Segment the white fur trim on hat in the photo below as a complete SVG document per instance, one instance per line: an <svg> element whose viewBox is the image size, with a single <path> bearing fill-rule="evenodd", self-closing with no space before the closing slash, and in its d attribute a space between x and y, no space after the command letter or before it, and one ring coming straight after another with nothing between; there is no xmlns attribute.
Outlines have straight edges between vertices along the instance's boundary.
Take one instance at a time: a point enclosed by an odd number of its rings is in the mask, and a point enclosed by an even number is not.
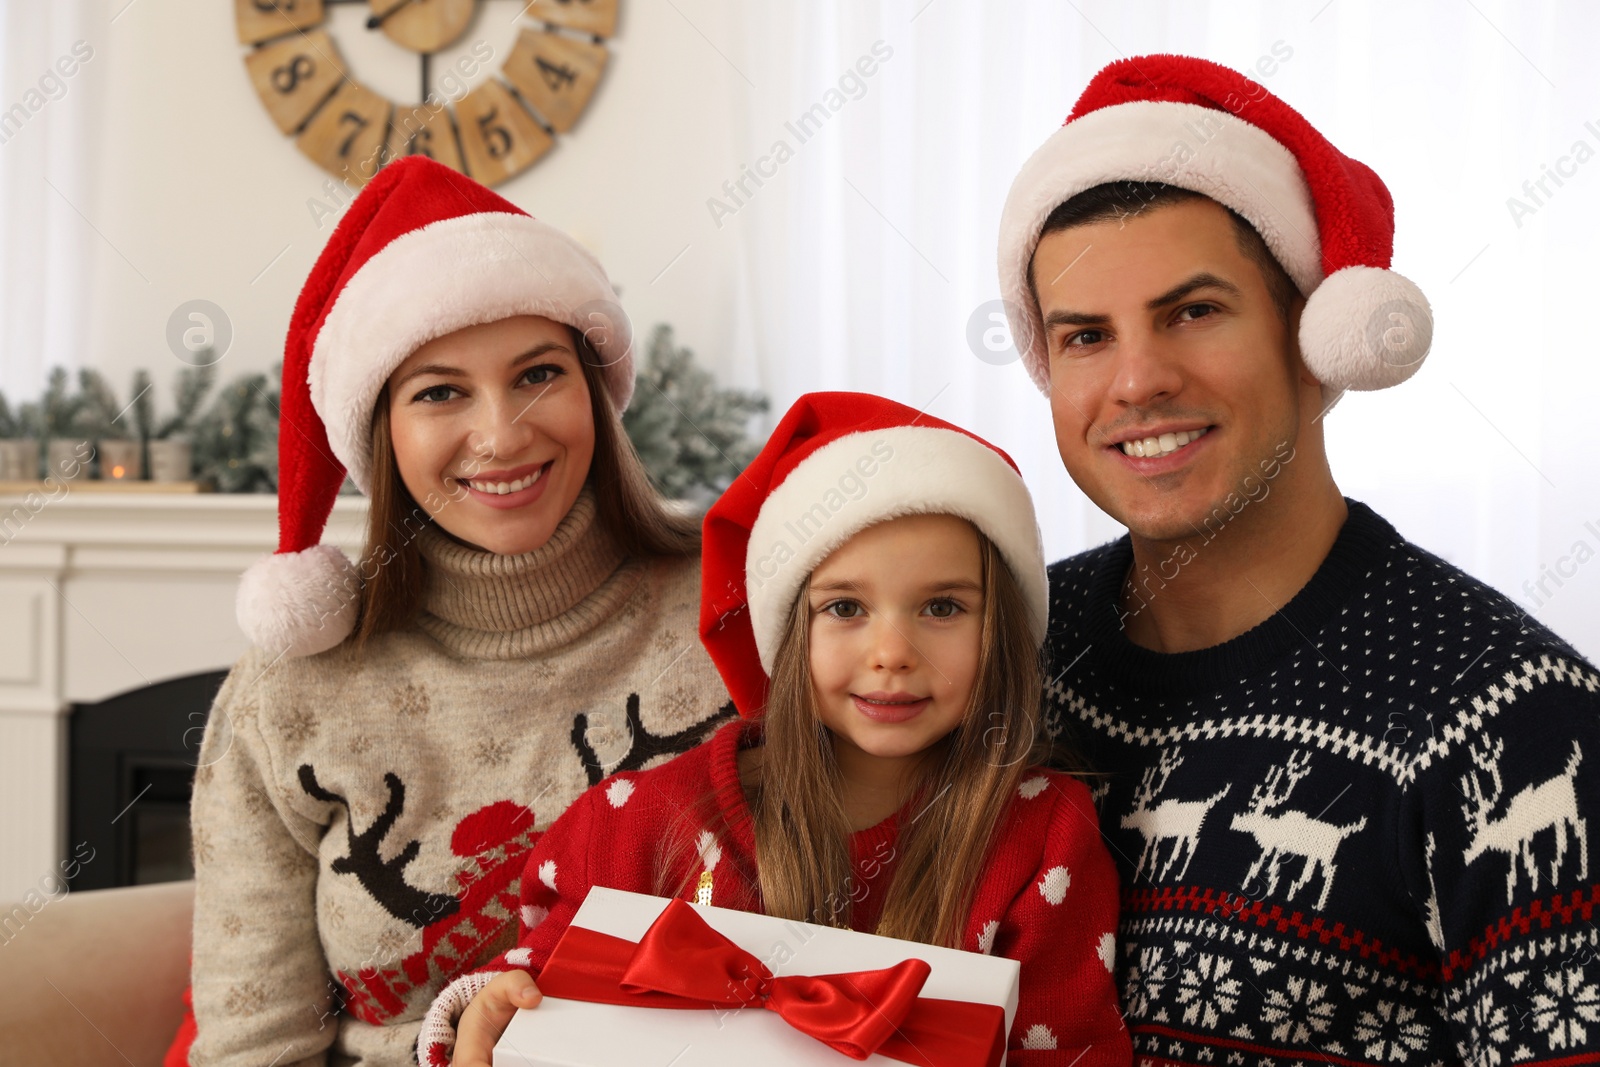
<svg viewBox="0 0 1600 1067"><path fill-rule="evenodd" d="M1096 185L1116 181L1162 182L1203 194L1237 212L1253 226L1303 295L1311 293L1321 281L1321 251L1316 215L1309 187L1291 151L1263 130L1228 113L1194 104L1144 101L1104 107L1062 126L1024 163L1009 192L1000 223L999 264L1001 288L1014 340L1032 379L1041 392L1049 393L1048 358L1039 324L1042 318L1028 274L1041 228L1051 212L1064 201Z"/></svg>
<svg viewBox="0 0 1600 1067"><path fill-rule="evenodd" d="M1375 267L1351 266L1330 274L1308 299L1300 320L1299 337L1304 363L1330 393L1346 390L1377 390L1401 383L1413 375L1430 349L1433 325L1430 306L1418 287L1399 273Z"/></svg>
<svg viewBox="0 0 1600 1067"><path fill-rule="evenodd" d="M359 580L355 566L336 546L320 544L300 552L269 554L250 566L242 576L236 599L237 621L253 644L272 654L294 657L313 655L335 647L352 632L358 612Z"/></svg>
<svg viewBox="0 0 1600 1067"><path fill-rule="evenodd" d="M438 221L401 236L372 257L348 280L330 309L317 336L310 361L309 380L312 402L323 422L334 453L363 493L369 490L370 445L369 430L375 399L394 370L421 345L459 329L522 314L540 315L584 330L605 365L604 373L615 409L624 411L633 391L632 329L599 262L565 233L536 219L512 213L486 212Z"/></svg>
<svg viewBox="0 0 1600 1067"><path fill-rule="evenodd" d="M1041 538L1029 492L1019 474L994 450L957 431L927 426L903 426L850 434L825 445L806 458L767 497L752 528L744 561L750 618L762 666L770 674L789 610L811 572L854 534L876 523L910 514L951 514L968 520L993 541L1016 578L1028 608L1036 642L1043 642L1048 615L1048 590Z"/></svg>

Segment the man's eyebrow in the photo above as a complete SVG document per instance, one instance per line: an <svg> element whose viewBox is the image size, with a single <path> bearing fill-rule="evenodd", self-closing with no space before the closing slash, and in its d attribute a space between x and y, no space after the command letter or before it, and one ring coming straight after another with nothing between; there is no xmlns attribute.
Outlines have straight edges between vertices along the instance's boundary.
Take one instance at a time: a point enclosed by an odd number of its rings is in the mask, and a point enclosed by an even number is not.
<svg viewBox="0 0 1600 1067"><path fill-rule="evenodd" d="M1242 291L1234 284L1209 272L1200 272L1147 302L1146 307L1150 310L1156 310L1179 301L1197 289L1206 288L1217 288L1235 297L1243 296Z"/></svg>
<svg viewBox="0 0 1600 1067"><path fill-rule="evenodd" d="M1157 310L1177 302L1197 290L1205 288L1217 288L1235 297L1242 296L1242 292L1236 285L1210 272L1200 272L1145 303L1148 310ZM1110 323L1110 317L1104 314L1058 309L1043 317L1043 325L1047 330L1055 326L1101 326Z"/></svg>
<svg viewBox="0 0 1600 1067"><path fill-rule="evenodd" d="M1081 312L1064 309L1059 309L1051 312L1044 317L1043 324L1046 330L1056 326L1101 326L1110 323L1110 316L1103 314Z"/></svg>
<svg viewBox="0 0 1600 1067"><path fill-rule="evenodd" d="M429 363L414 368L395 383L396 390L415 377L431 374L446 377L463 377L467 373L461 368L439 363ZM540 343L517 357L510 363L508 369L515 369L526 363L555 351L572 354L571 349L566 345L553 341L546 341Z"/></svg>

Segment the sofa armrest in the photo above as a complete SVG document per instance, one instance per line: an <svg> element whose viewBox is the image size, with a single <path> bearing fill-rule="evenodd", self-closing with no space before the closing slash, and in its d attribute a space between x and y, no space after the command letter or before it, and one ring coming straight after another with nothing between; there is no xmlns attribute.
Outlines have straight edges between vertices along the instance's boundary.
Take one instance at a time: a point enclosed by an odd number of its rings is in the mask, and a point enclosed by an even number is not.
<svg viewBox="0 0 1600 1067"><path fill-rule="evenodd" d="M9 1062L59 1065L63 1067L127 1062L139 1067L158 1067L184 1013L181 996L189 980L193 903L193 881L74 893L52 900L37 899L0 909L0 1046Z"/></svg>

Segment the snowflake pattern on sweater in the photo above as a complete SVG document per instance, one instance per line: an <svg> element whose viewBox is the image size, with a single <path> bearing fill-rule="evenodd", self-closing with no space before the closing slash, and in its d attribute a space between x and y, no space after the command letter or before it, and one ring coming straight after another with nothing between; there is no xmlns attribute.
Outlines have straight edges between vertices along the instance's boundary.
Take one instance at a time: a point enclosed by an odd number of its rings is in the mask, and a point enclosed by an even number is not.
<svg viewBox="0 0 1600 1067"><path fill-rule="evenodd" d="M537 976L592 885L647 893L682 884L690 887L684 898L721 907L760 912L750 816L738 778L738 751L754 741L755 729L745 722L725 725L707 744L651 771L617 775L583 795L540 839L529 857L523 879L519 944L481 970L451 983L431 1006L418 1041L418 1062L433 1067L449 1064L456 1020L475 994L499 972L520 968ZM1112 976L1118 896L1116 870L1101 841L1089 790L1076 778L1043 769L1029 773L1009 806L978 887L961 947L1021 961L1020 990L1007 1061L1015 1067L1122 1067L1131 1055ZM840 890L854 929L872 930L893 866L899 814L851 836L852 882ZM667 878L658 879L664 856Z"/></svg>
<svg viewBox="0 0 1600 1067"><path fill-rule="evenodd" d="M1600 935L1591 923L1600 888L1589 862L1590 820L1600 812L1600 676L1575 651L1496 592L1406 541L1372 510L1352 500L1347 521L1318 573L1281 611L1247 633L1213 648L1165 656L1133 645L1122 631L1117 598L1133 558L1128 537L1053 565L1046 729L1074 739L1109 779L1094 791L1102 825L1123 879L1119 982L1139 1063L1282 1067L1298 1064L1579 1064L1600 1061Z"/></svg>
<svg viewBox="0 0 1600 1067"><path fill-rule="evenodd" d="M515 944L524 865L537 834L608 768L653 766L704 741L731 711L714 666L693 636L700 586L694 558L629 559L597 523L593 491L586 488L544 548L520 557L494 556L459 544L424 526L417 543L428 563L423 611L413 626L377 637L363 651L344 646L299 660L252 649L236 664L215 701L204 735L191 812L196 881L193 971L194 1045L173 1049L174 1061L209 1067L338 1063L353 1067L411 1065L424 1012L442 988Z"/></svg>

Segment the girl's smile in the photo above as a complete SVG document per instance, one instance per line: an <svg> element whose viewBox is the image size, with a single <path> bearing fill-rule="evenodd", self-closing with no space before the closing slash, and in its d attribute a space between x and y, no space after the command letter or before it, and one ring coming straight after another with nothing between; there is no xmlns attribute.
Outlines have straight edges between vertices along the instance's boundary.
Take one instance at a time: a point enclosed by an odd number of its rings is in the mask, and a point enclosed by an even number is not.
<svg viewBox="0 0 1600 1067"><path fill-rule="evenodd" d="M851 695L857 708L863 715L878 722L895 723L908 721L918 715L931 704L931 697L915 697L907 693L886 693L875 691L870 693Z"/></svg>

